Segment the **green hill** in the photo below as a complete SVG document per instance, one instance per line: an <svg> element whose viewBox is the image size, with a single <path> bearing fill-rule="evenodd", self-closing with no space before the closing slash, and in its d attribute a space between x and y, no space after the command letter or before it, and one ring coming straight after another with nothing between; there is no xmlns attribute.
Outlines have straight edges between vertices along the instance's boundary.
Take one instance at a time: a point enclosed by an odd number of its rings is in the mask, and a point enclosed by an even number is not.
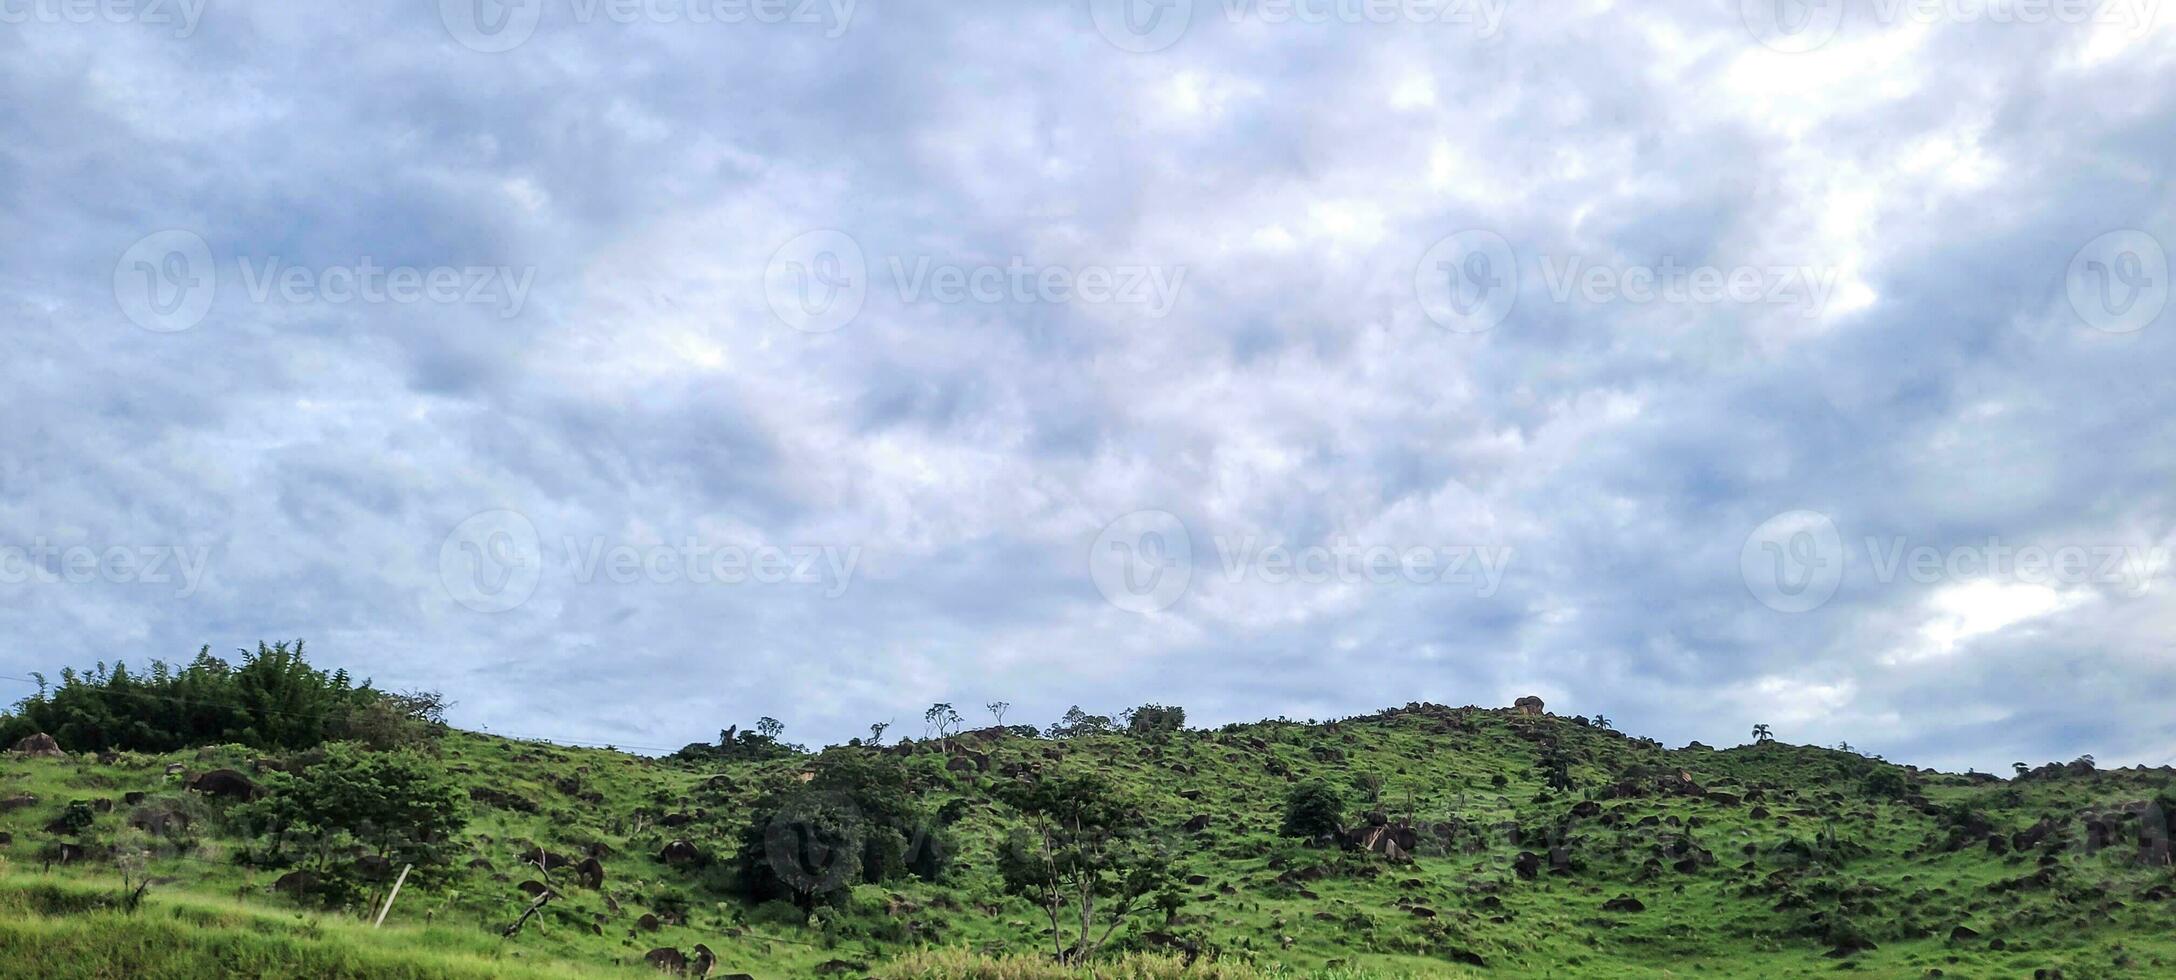
<svg viewBox="0 0 2176 980"><path fill-rule="evenodd" d="M402 737L398 751L222 745L163 752L10 753L0 775L0 961L38 976L643 976L650 950L714 954L711 976L1045 976L1080 933L1075 893L1057 914L1006 884L1078 859L1155 878L1114 925L1123 887L1098 895L1092 931L1112 936L1090 964L1099 976L1337 976L1791 976L1853 971L1879 976L2167 976L2176 966L2176 882L2166 864L2169 770L2094 771L2085 759L2011 779L1920 771L1836 750L1769 742L1727 749L1668 749L1573 717L1416 704L1322 724L1270 721L1210 730L1082 725L1057 737L1020 727L801 754L760 735L660 759L448 731ZM379 759L406 759L459 800L461 828L395 857L422 856L379 930L369 926L398 867L375 859L375 831L344 835L265 815L296 800L309 779L352 794ZM1034 826L1054 828L1059 846L1070 818L1119 829L1075 852L1045 851ZM1054 803L1075 785L1090 787L1095 816ZM253 791L194 780L221 768L246 776ZM1287 813L1300 786L1317 802Z"/></svg>

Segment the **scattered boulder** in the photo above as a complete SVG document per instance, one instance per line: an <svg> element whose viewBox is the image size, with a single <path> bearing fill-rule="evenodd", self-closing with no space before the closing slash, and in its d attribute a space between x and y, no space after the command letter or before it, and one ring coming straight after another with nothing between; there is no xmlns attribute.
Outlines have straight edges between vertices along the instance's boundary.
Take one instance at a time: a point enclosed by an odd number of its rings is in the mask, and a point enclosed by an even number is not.
<svg viewBox="0 0 2176 980"><path fill-rule="evenodd" d="M601 863L595 856L586 858L576 865L575 870L578 881L582 886L593 889L601 888L605 879L605 869Z"/></svg>
<svg viewBox="0 0 2176 980"><path fill-rule="evenodd" d="M481 786L470 787L469 794L471 800L495 808L533 814L539 812L539 807L533 801L514 793Z"/></svg>
<svg viewBox="0 0 2176 980"><path fill-rule="evenodd" d="M261 789L246 775L233 769L216 769L192 777L184 784L187 789L208 795L245 800L253 800L261 794Z"/></svg>
<svg viewBox="0 0 2176 980"><path fill-rule="evenodd" d="M1514 871L1520 878L1530 880L1535 878L1539 872L1540 864L1539 856L1531 852L1522 851L1516 857L1514 863Z"/></svg>
<svg viewBox="0 0 2176 980"><path fill-rule="evenodd" d="M140 806L131 812L127 820L128 825L157 837L166 838L187 832L193 820L180 801L163 800Z"/></svg>
<svg viewBox="0 0 2176 980"><path fill-rule="evenodd" d="M660 852L660 860L669 865L681 865L699 863L702 859L702 854L692 843L684 839L675 839L667 844Z"/></svg>
<svg viewBox="0 0 2176 980"><path fill-rule="evenodd" d="M1210 818L1207 814L1196 814L1184 823L1183 828L1186 832L1193 833L1201 832L1209 826Z"/></svg>
<svg viewBox="0 0 2176 980"><path fill-rule="evenodd" d="M300 899L314 894L322 884L321 878L316 873L305 870L295 870L283 875L272 884L272 892Z"/></svg>
<svg viewBox="0 0 2176 980"><path fill-rule="evenodd" d="M40 798L31 794L17 794L0 799L0 813L8 812L19 809L35 806Z"/></svg>
<svg viewBox="0 0 2176 980"><path fill-rule="evenodd" d="M1645 907L1641 901L1628 895L1622 894L1603 903L1601 907L1603 911L1633 913L1644 911Z"/></svg>
<svg viewBox="0 0 2176 980"><path fill-rule="evenodd" d="M1517 713L1523 715L1540 715L1544 713L1544 701L1540 697L1530 695L1518 698L1514 703L1514 708Z"/></svg>
<svg viewBox="0 0 2176 980"><path fill-rule="evenodd" d="M1405 824L1391 825L1387 824L1372 824L1346 832L1343 842L1352 849L1381 854L1392 861L1408 861L1417 847L1419 836L1417 829Z"/></svg>
<svg viewBox="0 0 2176 980"><path fill-rule="evenodd" d="M13 746L13 752L26 757L39 758L65 758L66 754L59 746L56 740L48 734L38 733L19 739Z"/></svg>
<svg viewBox="0 0 2176 980"><path fill-rule="evenodd" d="M660 947L650 950L645 956L645 961L653 967L662 971L677 974L686 974L688 965L688 959L676 949L668 947Z"/></svg>

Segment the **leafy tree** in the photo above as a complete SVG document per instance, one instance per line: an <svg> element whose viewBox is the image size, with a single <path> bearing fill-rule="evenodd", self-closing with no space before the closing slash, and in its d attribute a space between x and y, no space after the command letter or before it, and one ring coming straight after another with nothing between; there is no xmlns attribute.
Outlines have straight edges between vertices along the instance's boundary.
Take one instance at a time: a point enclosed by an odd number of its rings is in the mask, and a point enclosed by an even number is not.
<svg viewBox="0 0 2176 980"><path fill-rule="evenodd" d="M993 715L996 725L1001 728L1004 726L1004 716L1011 706L1007 701L995 700L985 704L986 709Z"/></svg>
<svg viewBox="0 0 2176 980"><path fill-rule="evenodd" d="M1168 918L1182 903L1170 853L1151 835L1141 807L1105 775L1088 771L1062 771L1011 789L1007 797L1027 815L1027 825L1015 830L998 852L998 869L1006 892L1027 897L1045 911L1054 952L1061 961L1080 962L1093 958L1120 926L1136 913L1161 908Z"/></svg>
<svg viewBox="0 0 2176 980"><path fill-rule="evenodd" d="M436 691L383 692L366 703L352 707L329 724L327 738L359 742L380 751L402 748L428 748L448 730L443 713L448 702Z"/></svg>
<svg viewBox="0 0 2176 980"><path fill-rule="evenodd" d="M890 726L890 722L873 723L869 726L870 736L867 744L880 745L884 735Z"/></svg>
<svg viewBox="0 0 2176 980"><path fill-rule="evenodd" d="M352 712L386 697L365 684L355 685L345 670L321 671L308 665L301 640L242 650L239 665L213 656L205 645L187 665L179 668L154 660L147 672L131 672L125 663L99 664L87 672L64 667L56 687L37 674L38 691L18 704L12 716L0 717L0 737L10 741L35 732L49 733L67 750L92 752L114 750L165 752L204 745L237 743L261 749L299 750L320 744Z"/></svg>
<svg viewBox="0 0 2176 980"><path fill-rule="evenodd" d="M941 739L949 739L959 728L964 720L950 703L935 703L923 713L928 732Z"/></svg>
<svg viewBox="0 0 2176 980"><path fill-rule="evenodd" d="M1354 774L1352 778L1353 786L1363 794L1370 804L1379 801L1384 782L1383 777L1378 773L1370 771L1362 771Z"/></svg>
<svg viewBox="0 0 2176 980"><path fill-rule="evenodd" d="M427 876L454 856L453 839L465 824L466 814L459 791L443 770L426 757L410 751L374 752L352 743L333 743L299 773L270 772L264 777L262 798L246 806L241 816L279 842L306 835L317 845L308 856L327 887L328 899L355 898L373 875L350 856L358 849L383 861L377 867L413 864Z"/></svg>
<svg viewBox="0 0 2176 980"><path fill-rule="evenodd" d="M951 850L949 840L923 809L900 761L882 755L833 751L821 755L808 782L791 781L768 792L756 804L738 851L740 888L753 901L788 898L806 915L825 902L843 902L854 883L875 884L910 876L932 881L941 875Z"/></svg>
<svg viewBox="0 0 2176 980"><path fill-rule="evenodd" d="M1893 768L1880 768L1869 773L1864 782L1865 793L1870 798L1891 800L1900 799L1910 794L1911 788L1909 782L1901 771Z"/></svg>
<svg viewBox="0 0 2176 980"><path fill-rule="evenodd" d="M1124 712L1129 733L1137 735L1161 735L1175 732L1183 728L1185 715L1184 708L1151 703Z"/></svg>
<svg viewBox="0 0 2176 980"><path fill-rule="evenodd" d="M782 742L779 737L783 730L783 724L766 717L758 721L756 729L742 732L736 725L720 731L717 744L689 743L669 757L684 761L765 761L801 755L806 751L801 746Z"/></svg>
<svg viewBox="0 0 2176 980"><path fill-rule="evenodd" d="M1345 801L1335 788L1325 781L1317 779L1298 784L1287 793L1283 822L1279 832L1285 836L1311 839L1338 833L1342 827Z"/></svg>
<svg viewBox="0 0 2176 980"><path fill-rule="evenodd" d="M1089 714L1076 705L1069 708L1060 721L1052 725L1047 731L1048 738L1063 739L1110 732L1116 727L1108 716Z"/></svg>

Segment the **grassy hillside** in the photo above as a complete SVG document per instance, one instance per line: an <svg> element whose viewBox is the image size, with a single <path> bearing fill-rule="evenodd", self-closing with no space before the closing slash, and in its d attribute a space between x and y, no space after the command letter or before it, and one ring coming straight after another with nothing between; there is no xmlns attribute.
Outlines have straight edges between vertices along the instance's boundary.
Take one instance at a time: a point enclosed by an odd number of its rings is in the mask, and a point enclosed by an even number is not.
<svg viewBox="0 0 2176 980"><path fill-rule="evenodd" d="M2052 766L2016 781L1917 772L1840 751L1771 742L1729 749L1669 749L1573 719L1505 710L1415 705L1327 724L1265 722L1216 730L1047 739L999 729L901 745L759 759L663 760L449 732L431 748L470 811L447 869L408 882L382 929L370 929L371 899L326 912L270 888L288 869L266 859L267 844L233 818L243 804L183 789L189 775L218 768L258 771L265 756L235 745L169 753L7 757L0 783L0 960L40 976L456 976L655 975L643 955L656 947L715 952L714 976L1056 976L1045 911L1000 887L998 846L1023 820L1011 789L1064 770L1104 772L1129 793L1176 861L1183 903L1122 924L1097 975L1175 975L1183 961L1212 976L1794 976L1856 971L1879 976L2164 976L2176 969L2176 878L2153 863L2150 801L2169 788L2172 773ZM761 800L848 759L899 774L950 859L934 882L907 876L848 888L808 916L789 902L745 899L735 855ZM1338 823L1375 847L1331 846L1280 834L1288 792L1319 779L1346 795ZM502 935L544 887L554 894L511 938ZM605 876L591 888L572 864L592 855ZM76 800L88 827L56 828ZM132 912L126 893L145 877L152 881Z"/></svg>

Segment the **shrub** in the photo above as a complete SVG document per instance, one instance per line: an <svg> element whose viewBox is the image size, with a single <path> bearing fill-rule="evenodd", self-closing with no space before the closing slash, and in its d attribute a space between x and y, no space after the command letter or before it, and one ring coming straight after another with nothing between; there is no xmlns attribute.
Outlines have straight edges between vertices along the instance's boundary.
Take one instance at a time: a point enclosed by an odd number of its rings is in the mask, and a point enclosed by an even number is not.
<svg viewBox="0 0 2176 980"><path fill-rule="evenodd" d="M369 867L348 857L357 848L385 862L377 867L413 864L427 877L452 856L451 842L467 820L462 798L446 775L426 757L410 752L372 752L351 743L335 743L299 773L266 773L262 798L248 805L239 815L274 838L273 857L284 858L284 845L296 835L314 839L313 865L325 883L328 903L354 898L379 876Z"/></svg>
<svg viewBox="0 0 2176 980"><path fill-rule="evenodd" d="M50 733L66 750L86 752L117 750L160 752L213 744L237 743L260 749L301 749L326 740L330 726L353 710L376 702L381 693L352 683L345 670L321 671L309 666L300 640L242 651L239 665L211 656L206 645L187 666L177 669L155 660L146 673L131 672L125 663L99 664L87 672L64 667L58 686L50 687L38 674L39 692L19 703L14 714L0 720L0 738L11 740L36 732Z"/></svg>
<svg viewBox="0 0 2176 980"><path fill-rule="evenodd" d="M1341 829L1345 802L1336 789L1323 780L1312 780L1295 786L1287 795L1283 820L1280 833L1286 836L1312 838L1337 834Z"/></svg>

